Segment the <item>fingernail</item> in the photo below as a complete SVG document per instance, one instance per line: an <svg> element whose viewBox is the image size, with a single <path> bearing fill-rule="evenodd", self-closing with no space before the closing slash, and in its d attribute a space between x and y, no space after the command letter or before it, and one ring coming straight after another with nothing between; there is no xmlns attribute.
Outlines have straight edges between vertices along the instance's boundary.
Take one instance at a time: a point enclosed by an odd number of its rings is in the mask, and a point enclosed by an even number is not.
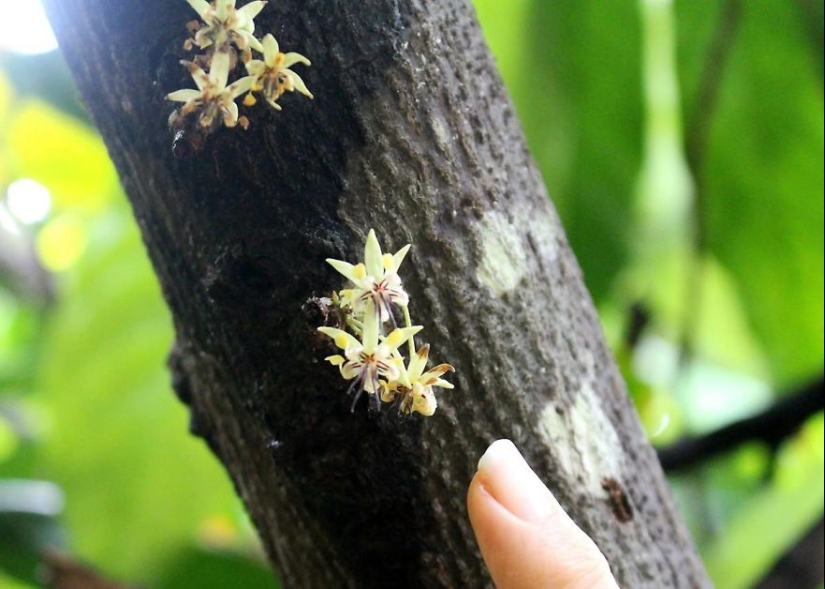
<svg viewBox="0 0 825 589"><path fill-rule="evenodd" d="M495 500L518 518L528 522L535 522L544 518L553 513L559 505L552 494L529 466L511 440L498 440L489 447L478 463L478 472L483 486Z"/></svg>

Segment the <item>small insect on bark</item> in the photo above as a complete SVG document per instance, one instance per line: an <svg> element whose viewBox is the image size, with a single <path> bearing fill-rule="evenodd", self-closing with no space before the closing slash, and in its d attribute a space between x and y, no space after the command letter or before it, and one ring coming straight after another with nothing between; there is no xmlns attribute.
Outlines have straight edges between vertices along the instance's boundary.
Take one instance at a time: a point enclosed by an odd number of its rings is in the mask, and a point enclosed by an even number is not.
<svg viewBox="0 0 825 589"><path fill-rule="evenodd" d="M611 477L604 477L601 482L602 489L606 491L608 496L608 502L615 517L621 523L628 523L634 518L633 510L630 502L625 490L617 480Z"/></svg>

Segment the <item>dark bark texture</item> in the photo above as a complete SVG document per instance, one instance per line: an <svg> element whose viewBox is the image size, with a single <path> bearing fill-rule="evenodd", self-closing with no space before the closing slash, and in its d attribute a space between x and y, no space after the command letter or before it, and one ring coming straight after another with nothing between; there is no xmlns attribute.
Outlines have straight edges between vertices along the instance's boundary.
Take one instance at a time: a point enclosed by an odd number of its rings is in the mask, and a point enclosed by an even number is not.
<svg viewBox="0 0 825 589"><path fill-rule="evenodd" d="M193 84L180 64L186 22L196 17L184 0L52 0L50 11L61 45L92 116L103 135L127 191L174 320L178 338L170 361L177 393L191 407L192 431L204 438L228 470L286 587L481 587L491 585L466 518L465 494L479 456L493 439L511 437L577 521L602 547L622 587L706 587L709 583L671 501L656 455L647 443L605 343L589 297L468 0L280 0L270 3L256 20L259 31L274 33L284 48L307 54L314 66L301 72L316 100L288 95L279 114L262 102L248 110L250 129L220 130L189 158L173 157L167 93ZM310 300L343 286L324 258L361 259L364 235L372 226L387 250L414 243L401 272L435 360L454 364L456 390L442 393L439 411L430 419L370 415L364 401L350 414L345 381L322 359L333 350L313 329L321 322Z"/></svg>

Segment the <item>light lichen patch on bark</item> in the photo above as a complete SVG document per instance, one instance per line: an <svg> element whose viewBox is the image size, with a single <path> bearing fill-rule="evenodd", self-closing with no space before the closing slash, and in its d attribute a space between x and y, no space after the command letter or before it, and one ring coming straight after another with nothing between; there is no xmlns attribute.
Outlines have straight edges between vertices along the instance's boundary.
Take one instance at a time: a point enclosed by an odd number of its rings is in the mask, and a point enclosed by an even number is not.
<svg viewBox="0 0 825 589"><path fill-rule="evenodd" d="M451 142L451 138L445 123L439 118L435 116L430 118L431 127L435 139L440 149L444 152L448 152Z"/></svg>
<svg viewBox="0 0 825 589"><path fill-rule="evenodd" d="M528 259L522 241L519 229L513 225L506 215L497 211L488 211L482 218L476 233L482 241L482 255L476 270L476 274L479 281L493 291L497 296L501 296L515 289L528 272Z"/></svg>
<svg viewBox="0 0 825 589"><path fill-rule="evenodd" d="M575 480L583 481L587 492L592 496L607 496L602 483L605 478L622 479L622 456L620 439L607 417L600 407L596 393L589 382L585 382L577 392L573 404L567 407L550 402L542 411L539 418L538 430L566 475Z"/></svg>
<svg viewBox="0 0 825 589"><path fill-rule="evenodd" d="M548 230L549 227L555 227L551 220L549 223L545 215L540 212L527 218L529 229L527 234L531 246L534 250L540 264L547 270L547 265L551 265L556 263L559 257L560 248L555 232Z"/></svg>

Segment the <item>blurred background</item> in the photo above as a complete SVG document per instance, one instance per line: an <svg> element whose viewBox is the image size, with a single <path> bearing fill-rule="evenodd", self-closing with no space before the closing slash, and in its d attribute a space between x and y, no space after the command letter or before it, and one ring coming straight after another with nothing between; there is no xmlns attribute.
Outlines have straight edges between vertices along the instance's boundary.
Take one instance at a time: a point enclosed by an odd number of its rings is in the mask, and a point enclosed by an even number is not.
<svg viewBox="0 0 825 589"><path fill-rule="evenodd" d="M480 19L517 106L531 146L568 233L650 439L659 448L676 496L718 588L823 587L823 0L614 0L475 0ZM80 105L37 0L0 0L0 361L0 588L23 588L80 579L79 587L97 587L104 575L130 584L162 588L275 587L243 510L218 462L187 431L187 413L171 392L164 363L172 337L170 320L106 150Z"/></svg>

